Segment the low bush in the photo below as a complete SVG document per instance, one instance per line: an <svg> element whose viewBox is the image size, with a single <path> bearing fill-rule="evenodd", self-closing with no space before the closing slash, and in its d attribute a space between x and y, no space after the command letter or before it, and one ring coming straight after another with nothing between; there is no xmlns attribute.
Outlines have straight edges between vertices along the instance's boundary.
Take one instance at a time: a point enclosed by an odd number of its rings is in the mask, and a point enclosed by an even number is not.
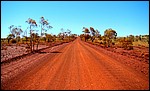
<svg viewBox="0 0 150 91"><path fill-rule="evenodd" d="M17 40L13 39L9 42L14 43L16 43L16 41Z"/></svg>

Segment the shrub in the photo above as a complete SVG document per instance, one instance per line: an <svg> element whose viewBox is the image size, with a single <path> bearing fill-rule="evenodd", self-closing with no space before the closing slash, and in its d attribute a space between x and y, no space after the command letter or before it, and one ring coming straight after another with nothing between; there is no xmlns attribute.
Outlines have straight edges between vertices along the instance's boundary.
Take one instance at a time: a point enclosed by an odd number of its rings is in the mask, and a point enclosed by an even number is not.
<svg viewBox="0 0 150 91"><path fill-rule="evenodd" d="M11 43L16 43L16 41L17 40L13 39L12 38Z"/></svg>
<svg viewBox="0 0 150 91"><path fill-rule="evenodd" d="M126 50L132 50L133 48L133 46L132 41L128 40L127 40L122 43L122 47Z"/></svg>

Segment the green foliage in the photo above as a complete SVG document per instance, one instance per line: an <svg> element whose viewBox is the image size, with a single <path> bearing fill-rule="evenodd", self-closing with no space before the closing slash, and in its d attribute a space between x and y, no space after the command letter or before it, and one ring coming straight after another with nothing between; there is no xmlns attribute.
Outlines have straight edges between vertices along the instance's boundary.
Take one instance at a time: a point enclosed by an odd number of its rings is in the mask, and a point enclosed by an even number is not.
<svg viewBox="0 0 150 91"><path fill-rule="evenodd" d="M25 21L32 26L37 26L37 24L35 20L30 18L27 19L29 20Z"/></svg>
<svg viewBox="0 0 150 91"><path fill-rule="evenodd" d="M107 28L104 32L104 36L108 37L110 39L116 38L117 34L116 31L110 28L108 30Z"/></svg>
<svg viewBox="0 0 150 91"><path fill-rule="evenodd" d="M44 33L48 31L47 30L51 29L52 28L53 28L48 21L49 20L46 20L43 16L40 18L41 30L41 35L42 37Z"/></svg>
<svg viewBox="0 0 150 91"><path fill-rule="evenodd" d="M111 42L115 40L117 35L116 31L110 28L108 30L107 28L104 32L104 37L102 37L106 39L103 41L106 41L106 46L108 47L112 47L110 46L114 45L114 42Z"/></svg>
<svg viewBox="0 0 150 91"><path fill-rule="evenodd" d="M122 45L125 50L129 50L133 49L133 46L131 45L133 45L131 40L125 40Z"/></svg>
<svg viewBox="0 0 150 91"><path fill-rule="evenodd" d="M93 27L90 27L90 29L93 37L94 36L96 35L96 32Z"/></svg>
<svg viewBox="0 0 150 91"><path fill-rule="evenodd" d="M86 33L84 34L89 34L90 32L88 28L83 27L84 30L82 32Z"/></svg>
<svg viewBox="0 0 150 91"><path fill-rule="evenodd" d="M129 39L131 38L127 37L120 37L122 38L117 38L117 40L119 43L120 47L125 49L126 50L132 50L133 48L133 41Z"/></svg>
<svg viewBox="0 0 150 91"><path fill-rule="evenodd" d="M31 28L37 27L37 25L36 21L30 18L26 21L29 25L30 27L30 46L29 44L30 48L30 51L33 52L34 50L34 36L32 35L34 35L33 31L35 31Z"/></svg>

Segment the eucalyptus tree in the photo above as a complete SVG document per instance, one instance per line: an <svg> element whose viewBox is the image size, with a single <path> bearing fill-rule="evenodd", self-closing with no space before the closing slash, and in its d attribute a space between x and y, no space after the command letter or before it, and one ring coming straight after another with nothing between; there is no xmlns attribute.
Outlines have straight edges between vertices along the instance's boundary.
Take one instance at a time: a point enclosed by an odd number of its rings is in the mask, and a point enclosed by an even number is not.
<svg viewBox="0 0 150 91"><path fill-rule="evenodd" d="M25 39L27 45L27 42L29 38L28 36L27 38L27 29L30 27L26 27L28 28L24 31L24 33L22 37Z"/></svg>
<svg viewBox="0 0 150 91"><path fill-rule="evenodd" d="M48 30L52 28L54 28L49 24L48 20L44 20L46 19L42 16L40 19L41 29L41 38L43 36L46 31L47 33L47 29Z"/></svg>
<svg viewBox="0 0 150 91"><path fill-rule="evenodd" d="M88 28L83 27L84 30L81 32L83 32L87 35L89 35L90 32Z"/></svg>
<svg viewBox="0 0 150 91"><path fill-rule="evenodd" d="M110 28L108 30L107 28L104 32L104 36L108 37L109 39L116 38L117 34L118 33L114 30Z"/></svg>
<svg viewBox="0 0 150 91"><path fill-rule="evenodd" d="M86 42L89 37L89 34L90 32L88 28L83 27L84 30L81 32L84 32L84 37Z"/></svg>
<svg viewBox="0 0 150 91"><path fill-rule="evenodd" d="M32 47L33 45L33 52L35 48L34 47L35 43L37 43L36 50L38 50L38 48L40 37L38 34L39 33L32 33L33 43Z"/></svg>
<svg viewBox="0 0 150 91"><path fill-rule="evenodd" d="M59 29L62 30L60 31L62 32L57 35L63 40L65 39L63 38L68 38L70 42L70 40L71 30L69 29L65 30L64 28Z"/></svg>
<svg viewBox="0 0 150 91"><path fill-rule="evenodd" d="M90 27L90 29L92 36L91 38L92 42L93 42L96 36L96 32L94 28L92 27Z"/></svg>
<svg viewBox="0 0 150 91"><path fill-rule="evenodd" d="M25 22L29 24L30 32L30 50L32 53L32 47L33 43L31 42L33 42L33 38L32 34L34 30L32 29L35 27L37 27L37 25L36 21L30 18L27 18L29 19Z"/></svg>
<svg viewBox="0 0 150 91"><path fill-rule="evenodd" d="M12 25L8 27L10 30L11 33L13 27L15 26L13 25Z"/></svg>
<svg viewBox="0 0 150 91"><path fill-rule="evenodd" d="M17 26L19 27L13 27L13 29L11 31L12 34L15 35L16 41L17 43L17 45L20 39L20 34L23 33L23 29L22 31L21 26Z"/></svg>
<svg viewBox="0 0 150 91"><path fill-rule="evenodd" d="M95 36L96 34L96 32L94 28L92 27L90 27L90 29L92 36Z"/></svg>
<svg viewBox="0 0 150 91"><path fill-rule="evenodd" d="M95 32L96 36L95 34L96 38L98 38L100 40L102 40L102 37L99 30L96 29Z"/></svg>
<svg viewBox="0 0 150 91"><path fill-rule="evenodd" d="M70 41L70 37L71 31L70 29L67 29L68 37L69 37L69 41Z"/></svg>
<svg viewBox="0 0 150 91"><path fill-rule="evenodd" d="M59 39L63 40L64 38L64 33L60 33L57 35Z"/></svg>
<svg viewBox="0 0 150 91"><path fill-rule="evenodd" d="M61 30L61 34L60 32L58 36L63 40L64 40L65 35L64 28L59 29Z"/></svg>
<svg viewBox="0 0 150 91"><path fill-rule="evenodd" d="M116 31L110 28L108 30L107 28L104 32L104 36L106 37L106 41L109 48L110 44L112 44L112 40L116 39L117 33Z"/></svg>
<svg viewBox="0 0 150 91"><path fill-rule="evenodd" d="M96 28L95 33L96 37L99 37L100 35L100 33Z"/></svg>

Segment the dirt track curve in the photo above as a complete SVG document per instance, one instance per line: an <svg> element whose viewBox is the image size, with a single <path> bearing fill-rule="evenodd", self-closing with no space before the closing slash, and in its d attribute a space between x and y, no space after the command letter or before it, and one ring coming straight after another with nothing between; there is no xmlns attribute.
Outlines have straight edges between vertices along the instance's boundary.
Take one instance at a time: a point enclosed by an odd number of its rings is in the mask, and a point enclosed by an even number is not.
<svg viewBox="0 0 150 91"><path fill-rule="evenodd" d="M16 61L16 62L4 65L1 66L1 89L10 89L12 90L29 89L27 90L36 89L42 90L47 89L52 90L59 89L63 90L72 89L79 90L86 89L90 90L95 89L103 90L105 89L109 90L113 89L118 90L116 89L126 90L135 89L139 90L144 89L149 89L149 78L137 71L129 67L109 56L105 54L100 51L96 50L91 47L87 45L78 38L76 40L70 43L58 46L58 48L48 49L40 53L37 53L33 55L26 59L22 59L22 61Z"/></svg>

